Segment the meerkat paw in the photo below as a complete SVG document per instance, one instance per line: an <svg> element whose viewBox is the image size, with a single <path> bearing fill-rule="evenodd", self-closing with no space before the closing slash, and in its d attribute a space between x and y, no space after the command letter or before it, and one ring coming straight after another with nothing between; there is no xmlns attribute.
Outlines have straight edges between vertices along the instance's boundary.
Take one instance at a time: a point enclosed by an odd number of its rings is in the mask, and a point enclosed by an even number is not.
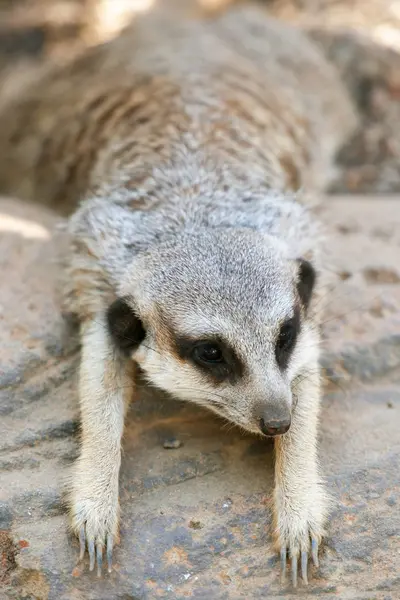
<svg viewBox="0 0 400 600"><path fill-rule="evenodd" d="M89 568L92 572L97 561L97 575L101 577L103 561L103 551L105 550L109 574L112 568L113 547L118 538L119 510L118 494L113 494L109 488L105 488L104 492L95 494L85 493L82 488L72 499L70 511L73 531L79 537L80 545L79 561L83 559L87 549L89 557Z"/></svg>
<svg viewBox="0 0 400 600"><path fill-rule="evenodd" d="M281 575L282 583L286 582L287 556L290 560L291 580L293 587L297 587L299 568L304 584L308 585L308 566L310 555L314 566L319 567L318 550L324 534L325 509L323 501L317 500L318 496L310 492L309 497L301 506L296 502L292 503L288 502L276 511L275 523L276 523L275 533L277 541L277 546L280 552Z"/></svg>

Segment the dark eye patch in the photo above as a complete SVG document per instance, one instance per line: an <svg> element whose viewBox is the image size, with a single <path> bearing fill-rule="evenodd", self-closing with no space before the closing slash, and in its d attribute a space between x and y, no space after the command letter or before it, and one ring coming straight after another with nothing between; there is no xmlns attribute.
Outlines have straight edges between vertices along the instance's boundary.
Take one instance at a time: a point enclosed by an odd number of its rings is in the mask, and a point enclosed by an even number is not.
<svg viewBox="0 0 400 600"><path fill-rule="evenodd" d="M218 339L195 340L186 338L177 338L176 343L177 350L180 358L193 364L203 372L211 377L214 381L220 383L228 379L232 384L242 376L244 368L242 363L233 350L225 343Z"/></svg>
<svg viewBox="0 0 400 600"><path fill-rule="evenodd" d="M287 368L290 357L294 349L300 329L300 311L296 307L294 316L282 323L276 340L275 349L275 354L277 363L280 369L284 369Z"/></svg>

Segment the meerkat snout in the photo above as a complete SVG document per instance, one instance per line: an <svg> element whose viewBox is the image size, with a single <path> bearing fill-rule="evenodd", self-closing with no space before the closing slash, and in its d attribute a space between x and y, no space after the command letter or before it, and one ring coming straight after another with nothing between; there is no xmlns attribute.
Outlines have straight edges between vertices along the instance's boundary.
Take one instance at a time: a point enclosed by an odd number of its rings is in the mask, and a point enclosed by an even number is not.
<svg viewBox="0 0 400 600"><path fill-rule="evenodd" d="M282 385L284 380L281 380L278 390L277 384L273 385L272 381L269 382L267 393L268 395L265 401L256 405L256 409L254 413L255 419L258 424L260 430L265 436L273 437L287 433L291 424L293 404L292 394L289 386ZM275 379L272 374L272 379Z"/></svg>
<svg viewBox="0 0 400 600"><path fill-rule="evenodd" d="M278 435L282 435L286 433L289 429L291 424L291 416L289 415L286 419L278 420L267 420L267 421L263 418L260 419L260 428L263 434L270 437L274 437Z"/></svg>

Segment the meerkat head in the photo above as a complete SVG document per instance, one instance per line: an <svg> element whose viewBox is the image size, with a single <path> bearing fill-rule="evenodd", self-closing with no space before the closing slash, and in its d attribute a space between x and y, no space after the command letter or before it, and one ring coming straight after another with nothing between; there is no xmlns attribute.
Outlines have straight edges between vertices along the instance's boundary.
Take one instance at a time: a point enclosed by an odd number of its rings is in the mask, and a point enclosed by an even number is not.
<svg viewBox="0 0 400 600"><path fill-rule="evenodd" d="M290 427L292 408L296 400L295 381L310 363L315 364L317 345L316 333L307 312L314 286L315 272L312 265L301 258L290 258L284 245L275 238L252 231L223 229L187 234L135 258L121 285L120 296L108 309L108 327L115 344L138 364L151 384L181 399L192 401L207 407L247 430L271 436L285 433Z"/></svg>

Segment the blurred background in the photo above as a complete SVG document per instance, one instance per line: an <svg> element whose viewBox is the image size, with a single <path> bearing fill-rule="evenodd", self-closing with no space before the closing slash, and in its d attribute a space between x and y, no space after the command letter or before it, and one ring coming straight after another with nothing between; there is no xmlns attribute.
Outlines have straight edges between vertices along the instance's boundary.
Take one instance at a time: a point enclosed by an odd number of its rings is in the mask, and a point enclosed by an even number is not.
<svg viewBox="0 0 400 600"><path fill-rule="evenodd" d="M305 29L321 46L330 59L337 65L357 105L362 117L360 129L342 150L338 158L340 172L330 191L334 193L384 193L400 191L400 0L258 0L269 13ZM0 98L23 78L34 77L36 72L50 62L62 61L82 52L87 47L114 37L140 11L147 10L156 0L0 0ZM157 0L178 3L207 11L222 10L237 0Z"/></svg>

